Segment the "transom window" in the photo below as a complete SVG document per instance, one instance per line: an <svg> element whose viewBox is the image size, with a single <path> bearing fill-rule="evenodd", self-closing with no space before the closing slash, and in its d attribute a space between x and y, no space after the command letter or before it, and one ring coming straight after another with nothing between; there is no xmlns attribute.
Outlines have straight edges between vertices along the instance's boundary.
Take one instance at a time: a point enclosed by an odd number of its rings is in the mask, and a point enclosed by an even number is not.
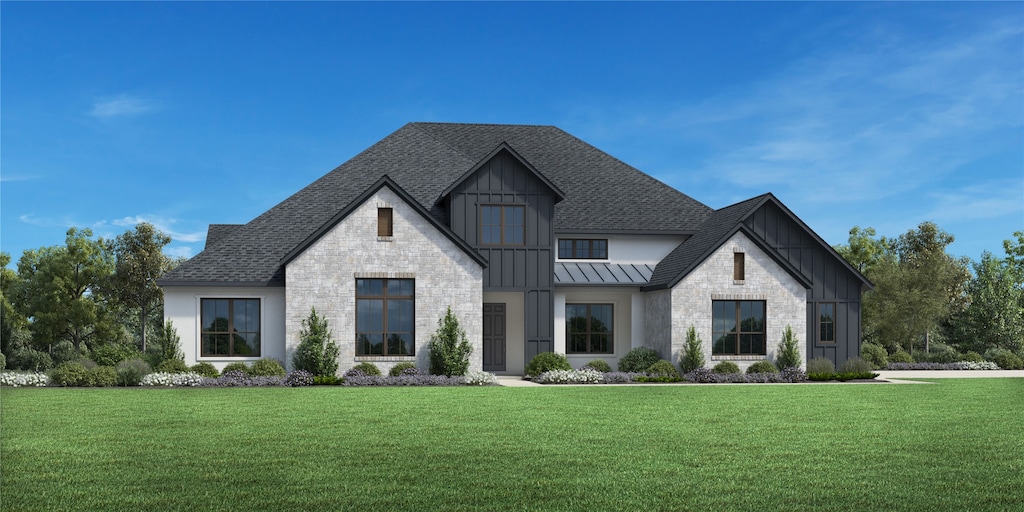
<svg viewBox="0 0 1024 512"><path fill-rule="evenodd" d="M202 298L201 303L201 346L200 353L202 357L260 357L260 299L222 299Z"/></svg>
<svg viewBox="0 0 1024 512"><path fill-rule="evenodd" d="M481 234L480 241L481 245L525 245L525 206L481 206Z"/></svg>
<svg viewBox="0 0 1024 512"><path fill-rule="evenodd" d="M605 239L559 239L558 257L561 259L608 259L608 241Z"/></svg>
<svg viewBox="0 0 1024 512"><path fill-rule="evenodd" d="M613 354L613 306L609 304L566 304L566 329L567 353L606 354Z"/></svg>
<svg viewBox="0 0 1024 512"><path fill-rule="evenodd" d="M832 344L836 342L835 331L835 317L836 303L819 303L819 343L825 343Z"/></svg>
<svg viewBox="0 0 1024 512"><path fill-rule="evenodd" d="M765 308L765 301L713 301L713 355L766 355Z"/></svg>
<svg viewBox="0 0 1024 512"><path fill-rule="evenodd" d="M356 279L356 356L411 356L415 354L414 324L414 279Z"/></svg>

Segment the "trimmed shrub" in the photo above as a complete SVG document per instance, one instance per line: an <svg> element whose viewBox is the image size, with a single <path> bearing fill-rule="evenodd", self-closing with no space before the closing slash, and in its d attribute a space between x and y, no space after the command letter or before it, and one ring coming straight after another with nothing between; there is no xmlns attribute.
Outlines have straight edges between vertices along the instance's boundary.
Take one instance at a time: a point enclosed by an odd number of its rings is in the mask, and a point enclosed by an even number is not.
<svg viewBox="0 0 1024 512"><path fill-rule="evenodd" d="M49 354L29 347L22 347L11 352L10 365L12 369L36 372L41 372L49 369L53 367L53 361Z"/></svg>
<svg viewBox="0 0 1024 512"><path fill-rule="evenodd" d="M844 373L871 374L873 369L870 363L858 357L854 357L847 360L840 364L838 369L838 373Z"/></svg>
<svg viewBox="0 0 1024 512"><path fill-rule="evenodd" d="M312 380L312 385L322 386L323 385L339 385L345 380L333 375L328 375L326 376L314 376Z"/></svg>
<svg viewBox="0 0 1024 512"><path fill-rule="evenodd" d="M345 373L346 377L355 375L376 376L380 376L383 374L376 365L370 362L361 362L353 367Z"/></svg>
<svg viewBox="0 0 1024 512"><path fill-rule="evenodd" d="M249 375L254 376L278 376L282 377L286 376L286 372L282 365L276 360L269 358L263 358L253 363L251 369L250 367Z"/></svg>
<svg viewBox="0 0 1024 512"><path fill-rule="evenodd" d="M885 349L881 346L870 343L864 343L861 350L861 354L864 360L868 362L874 369L879 369L886 368L889 362L888 355Z"/></svg>
<svg viewBox="0 0 1024 512"><path fill-rule="evenodd" d="M942 343L932 342L929 347L929 352L917 351L913 354L915 360L923 362L948 363L956 362L962 359L962 355L957 352L953 347Z"/></svg>
<svg viewBox="0 0 1024 512"><path fill-rule="evenodd" d="M54 383L61 386L89 386L89 373L82 364L76 361L62 363L51 372L51 378Z"/></svg>
<svg viewBox="0 0 1024 512"><path fill-rule="evenodd" d="M791 367L798 368L801 366L801 358L799 350L799 343L794 334L790 325L787 324L781 340L778 346L776 360L778 370Z"/></svg>
<svg viewBox="0 0 1024 512"><path fill-rule="evenodd" d="M603 382L604 378L604 374L594 369L566 370L559 369L544 372L536 376L533 380L533 382L544 384L595 384Z"/></svg>
<svg viewBox="0 0 1024 512"><path fill-rule="evenodd" d="M646 369L646 373L651 376L660 376L674 378L678 378L681 376L673 364L669 361L665 360L659 360Z"/></svg>
<svg viewBox="0 0 1024 512"><path fill-rule="evenodd" d="M1006 350L994 356L993 362L995 363L1001 368L1005 370L1017 370L1024 369L1024 361L1014 353Z"/></svg>
<svg viewBox="0 0 1024 512"><path fill-rule="evenodd" d="M177 359L181 359L183 368L185 366L185 355L181 350L181 338L174 327L174 323L167 319L157 330L153 340L156 344L156 353L160 363ZM171 373L185 373L183 372L168 372ZM159 363L156 368L160 368Z"/></svg>
<svg viewBox="0 0 1024 512"><path fill-rule="evenodd" d="M228 364L225 366L221 373L222 376L227 373L231 371L240 372L248 376L251 368L244 362L237 361Z"/></svg>
<svg viewBox="0 0 1024 512"><path fill-rule="evenodd" d="M196 364L189 368L189 371L203 377L213 378L217 378L219 376L219 372L213 364L206 362L201 362Z"/></svg>
<svg viewBox="0 0 1024 512"><path fill-rule="evenodd" d="M71 341L63 340L52 347L50 354L52 361L55 367L59 366L65 363L79 360L84 354L83 352L76 349Z"/></svg>
<svg viewBox="0 0 1024 512"><path fill-rule="evenodd" d="M144 376L152 372L151 368L146 362L138 358L122 361L114 368L117 376L117 385L124 386L136 386L140 384Z"/></svg>
<svg viewBox="0 0 1024 512"><path fill-rule="evenodd" d="M807 367L807 375L818 374L831 374L835 372L835 368L833 362L829 359L822 357L818 357L809 361Z"/></svg>
<svg viewBox="0 0 1024 512"><path fill-rule="evenodd" d="M122 361L132 359L141 358L141 353L135 347L117 343L109 343L95 348L89 353L89 358L101 366L107 366L114 367Z"/></svg>
<svg viewBox="0 0 1024 512"><path fill-rule="evenodd" d="M752 363L747 369L746 372L747 374L770 373L778 373L779 371L774 364L767 360L763 360Z"/></svg>
<svg viewBox="0 0 1024 512"><path fill-rule="evenodd" d="M315 308L311 308L310 315L302 321L302 328L300 332L300 343L296 350L292 360L293 366L296 370L304 370L315 376L333 376L337 373L338 367L339 347L333 340L333 335L328 326L327 320L317 315Z"/></svg>
<svg viewBox="0 0 1024 512"><path fill-rule="evenodd" d="M541 374L549 371L558 370L570 371L573 370L565 355L552 352L541 352L532 358L526 367L525 372L527 377L535 377Z"/></svg>
<svg viewBox="0 0 1024 512"><path fill-rule="evenodd" d="M620 360L618 364L618 370L621 372L629 372L640 373L644 372L652 365L662 359L656 351L648 347L634 347L625 355Z"/></svg>
<svg viewBox="0 0 1024 512"><path fill-rule="evenodd" d="M0 370L6 369L6 356L2 353L0 353Z"/></svg>
<svg viewBox="0 0 1024 512"><path fill-rule="evenodd" d="M704 366L705 360L703 350L702 341L695 331L695 328L692 324L687 330L686 346L684 352L680 358L679 365L683 374L686 374Z"/></svg>
<svg viewBox="0 0 1024 512"><path fill-rule="evenodd" d="M969 351L963 355L961 362L965 361L969 362L980 363L985 362L984 358L978 353L974 351Z"/></svg>
<svg viewBox="0 0 1024 512"><path fill-rule="evenodd" d="M900 350L889 356L888 359L890 363L913 363L915 362L912 356L908 353L904 351Z"/></svg>
<svg viewBox="0 0 1024 512"><path fill-rule="evenodd" d="M418 373L415 363L409 362L401 362L394 365L389 371L389 376L395 377L401 375L414 375ZM408 372L409 369L412 372Z"/></svg>
<svg viewBox="0 0 1024 512"><path fill-rule="evenodd" d="M438 329L431 337L428 345L430 365L430 373L435 375L456 376L466 375L469 365L469 357L472 351L472 347L469 343L464 329L461 328L456 317L448 306L444 317L438 320Z"/></svg>
<svg viewBox="0 0 1024 512"><path fill-rule="evenodd" d="M189 370L183 359L165 359L158 364L154 369L155 372L164 373L187 373Z"/></svg>
<svg viewBox="0 0 1024 512"><path fill-rule="evenodd" d="M94 387L108 387L115 386L117 382L117 375L115 370L113 367L105 366L98 366L88 371L88 385Z"/></svg>
<svg viewBox="0 0 1024 512"><path fill-rule="evenodd" d="M312 374L304 370L294 370L288 374L283 382L285 386L295 387L310 386L314 384L314 378Z"/></svg>
<svg viewBox="0 0 1024 512"><path fill-rule="evenodd" d="M594 359L587 363L582 369L589 368L603 373L607 373L612 372L612 368L606 361L599 359Z"/></svg>
<svg viewBox="0 0 1024 512"><path fill-rule="evenodd" d="M722 361L715 365L712 371L717 374L740 374L741 372L737 364L731 361Z"/></svg>

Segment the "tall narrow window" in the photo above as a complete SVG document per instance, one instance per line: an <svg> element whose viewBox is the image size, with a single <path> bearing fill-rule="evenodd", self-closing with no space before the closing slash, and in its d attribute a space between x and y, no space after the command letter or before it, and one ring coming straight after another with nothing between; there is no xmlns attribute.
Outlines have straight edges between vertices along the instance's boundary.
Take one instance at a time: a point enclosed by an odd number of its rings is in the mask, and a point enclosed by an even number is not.
<svg viewBox="0 0 1024 512"><path fill-rule="evenodd" d="M712 355L766 355L766 345L765 301L713 301L713 344Z"/></svg>
<svg viewBox="0 0 1024 512"><path fill-rule="evenodd" d="M414 279L356 279L356 356L410 356L415 355L414 322Z"/></svg>
<svg viewBox="0 0 1024 512"><path fill-rule="evenodd" d="M734 275L733 277L734 281L745 281L745 254L741 252L736 252L738 253L734 253Z"/></svg>
<svg viewBox="0 0 1024 512"><path fill-rule="evenodd" d="M566 329L567 353L600 354L608 354L613 353L613 306L609 304L566 304Z"/></svg>
<svg viewBox="0 0 1024 512"><path fill-rule="evenodd" d="M480 228L480 245L525 245L525 206L499 206L489 205L481 207Z"/></svg>
<svg viewBox="0 0 1024 512"><path fill-rule="evenodd" d="M237 299L205 298L200 300L201 318L201 345L200 356L205 357L260 357L260 299Z"/></svg>
<svg viewBox="0 0 1024 512"><path fill-rule="evenodd" d="M835 331L835 319L836 303L819 303L819 343L833 344L836 342Z"/></svg>
<svg viewBox="0 0 1024 512"><path fill-rule="evenodd" d="M382 207L378 209L378 236L383 237L393 237L393 209L391 208Z"/></svg>

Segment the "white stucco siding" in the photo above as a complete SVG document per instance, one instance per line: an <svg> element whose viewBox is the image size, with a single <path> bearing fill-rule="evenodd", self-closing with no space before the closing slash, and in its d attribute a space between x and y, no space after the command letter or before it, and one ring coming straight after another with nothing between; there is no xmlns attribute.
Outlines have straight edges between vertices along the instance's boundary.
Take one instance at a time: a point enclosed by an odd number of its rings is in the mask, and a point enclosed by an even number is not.
<svg viewBox="0 0 1024 512"><path fill-rule="evenodd" d="M733 360L744 370L753 362L762 359L776 360L776 349L788 324L799 341L801 360L806 365L806 303L807 292L803 285L788 273L742 233L737 233L696 269L673 288L671 294L671 350L673 361L677 361L681 350L685 349L686 331L692 324L703 342L706 363L710 367L722 360ZM713 300L765 300L766 342L767 355L763 356L712 356L712 304ZM745 253L745 279L740 285L733 281L734 252Z"/></svg>
<svg viewBox="0 0 1024 512"><path fill-rule="evenodd" d="M600 359L609 363L613 369L617 367L618 360L634 346L634 295L640 294L638 288L590 287L579 287L577 288L558 288L555 293L555 352L566 354L568 360L574 368L578 368L595 359ZM613 354L568 354L566 335L566 304L611 304L613 308Z"/></svg>
<svg viewBox="0 0 1024 512"><path fill-rule="evenodd" d="M273 358L286 365L285 332L285 289L280 287L182 287L173 286L164 288L164 308L165 318L172 321L180 338L186 364L190 366L202 361L211 363L221 371L228 363L236 361L251 362L261 358ZM260 324L261 352L259 357L201 357L200 302L202 298L260 299Z"/></svg>
<svg viewBox="0 0 1024 512"><path fill-rule="evenodd" d="M451 307L473 348L469 369L480 370L482 366L482 267L390 189L385 187L372 196L286 266L286 351L289 357L298 345L302 321L307 318L312 308L327 319L340 348L339 374L361 361L371 361L385 372L399 361L414 361L422 370L429 367L428 343L447 307ZM357 278L399 278L415 280L415 357L355 356L355 282ZM393 236L385 238L376 236L379 207L393 208Z"/></svg>

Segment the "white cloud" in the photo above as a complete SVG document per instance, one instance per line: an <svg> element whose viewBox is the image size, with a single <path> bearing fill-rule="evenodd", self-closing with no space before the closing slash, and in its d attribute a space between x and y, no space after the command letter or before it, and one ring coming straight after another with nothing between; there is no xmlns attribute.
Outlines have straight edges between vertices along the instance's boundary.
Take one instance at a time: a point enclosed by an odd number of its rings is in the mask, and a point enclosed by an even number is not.
<svg viewBox="0 0 1024 512"><path fill-rule="evenodd" d="M36 176L30 175L20 174L4 173L0 175L0 183L19 182L32 180L36 178Z"/></svg>
<svg viewBox="0 0 1024 512"><path fill-rule="evenodd" d="M170 236L174 242L192 243L204 240L206 236L206 230L188 232L174 230L171 226L179 222L178 219L168 218L146 214L141 215L128 216L110 221L115 226L131 228L140 223L146 222L153 225L156 229Z"/></svg>
<svg viewBox="0 0 1024 512"><path fill-rule="evenodd" d="M194 253L192 246L176 246L174 247L166 247L163 252L168 256L172 258L180 258L178 257L190 258Z"/></svg>
<svg viewBox="0 0 1024 512"><path fill-rule="evenodd" d="M93 104L90 115L100 119L109 119L117 117L121 117L138 115L149 112L156 109L157 105L154 101L143 98L123 94L110 98L97 99Z"/></svg>

